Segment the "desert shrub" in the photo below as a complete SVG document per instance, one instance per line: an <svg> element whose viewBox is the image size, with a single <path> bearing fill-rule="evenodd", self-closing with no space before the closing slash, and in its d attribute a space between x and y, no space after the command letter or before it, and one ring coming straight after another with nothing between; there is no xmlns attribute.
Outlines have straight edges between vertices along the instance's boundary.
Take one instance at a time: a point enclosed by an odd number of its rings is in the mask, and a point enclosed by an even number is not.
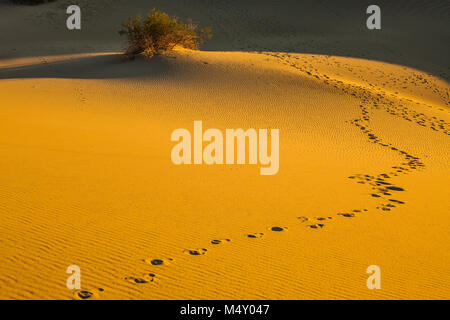
<svg viewBox="0 0 450 320"><path fill-rule="evenodd" d="M14 3L22 4L35 5L44 3L49 2L53 2L57 0L10 0Z"/></svg>
<svg viewBox="0 0 450 320"><path fill-rule="evenodd" d="M199 45L206 40L211 38L211 28L209 27L198 29L198 25L191 23L185 23L181 21L176 17L171 17L165 13L154 9L146 14L144 21L140 15L135 18L130 18L122 23L122 28L119 32L120 35L126 35L128 41L124 55L133 59L135 55L142 54L147 57L168 53L177 46L179 46L190 49L198 49Z"/></svg>

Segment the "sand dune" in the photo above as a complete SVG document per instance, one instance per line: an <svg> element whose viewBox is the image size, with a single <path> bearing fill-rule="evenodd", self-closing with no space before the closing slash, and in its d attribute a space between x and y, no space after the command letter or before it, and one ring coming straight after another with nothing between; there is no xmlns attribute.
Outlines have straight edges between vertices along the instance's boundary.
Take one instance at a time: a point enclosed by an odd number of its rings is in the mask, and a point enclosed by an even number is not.
<svg viewBox="0 0 450 320"><path fill-rule="evenodd" d="M1 106L0 111L0 272L0 299L349 299L448 299L450 293L448 194L449 107L448 62L434 57L449 50L440 40L449 35L442 29L431 46L442 51L423 54L413 49L419 46L420 34L411 44L411 54L400 65L397 54L402 42L387 51L385 44L368 49L376 40L356 40L342 52L332 52L329 39L321 38L332 24L306 28L308 21L300 22L293 30L270 15L273 5L258 1L262 14L254 12L250 1L239 8L236 2L199 1L193 4L155 1L155 7L215 24L217 37L207 51L178 50L170 56L124 62L119 57L117 39L109 35L115 20L144 8L140 1L121 2L98 15L110 16L100 29L88 14L89 35L82 33L72 36L81 41L71 44L52 23L64 1L35 8L13 7L19 13L40 11L45 20L36 30L46 30L42 39L26 45L19 38L11 43L19 51L5 50L0 61ZM280 170L276 176L260 176L256 166L176 166L170 161L171 133L175 128L191 128L195 119L210 128L280 128ZM403 8L401 17L432 19L428 29L438 28L449 9L444 2L417 1ZM343 10L357 11L352 2L340 9L329 0L306 5L314 12L329 7L343 30L350 21L340 23ZM65 268L73 263L81 267L83 292L67 290ZM375 264L382 268L382 290L366 289L366 267ZM292 23L288 10L295 2L288 2L277 9ZM308 51L298 36L306 33L314 42ZM387 28L387 43L398 41ZM93 10L108 1L100 1L89 8ZM355 27L354 40L364 32ZM273 30L261 31L262 24ZM282 45L293 44L292 51ZM105 33L103 42L96 37ZM257 36L269 32L266 39ZM338 30L334 35L343 41Z"/></svg>
<svg viewBox="0 0 450 320"><path fill-rule="evenodd" d="M354 57L393 63L408 66L432 73L448 80L450 67L447 57L450 55L448 21L450 6L447 0L424 1L420 0L376 1L382 9L382 31L370 33L365 26L365 10L372 1L350 0L340 2L329 0L285 0L281 2L246 0L213 1L203 0L154 0L150 1L130 0L76 0L83 10L83 26L81 32L68 32L65 26L65 10L72 0L62 0L42 6L20 7L7 5L8 0L0 0L0 9L3 13L0 22L0 29L15 32L0 34L0 58L27 56L116 51L122 50L123 40L117 34L121 21L155 7L185 19L192 18L194 22L213 27L214 38L204 46L203 50L232 51L245 51L262 50L276 52L307 53Z"/></svg>

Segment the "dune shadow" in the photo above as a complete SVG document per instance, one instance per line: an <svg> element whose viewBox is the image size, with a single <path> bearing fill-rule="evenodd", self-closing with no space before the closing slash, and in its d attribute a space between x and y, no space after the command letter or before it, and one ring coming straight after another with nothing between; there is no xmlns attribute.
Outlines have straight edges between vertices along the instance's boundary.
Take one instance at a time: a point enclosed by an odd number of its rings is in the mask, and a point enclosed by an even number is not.
<svg viewBox="0 0 450 320"><path fill-rule="evenodd" d="M39 78L56 78L79 79L110 79L133 78L154 78L166 76L174 73L174 65L169 62L175 57L161 56L157 56L150 59L139 57L133 60L124 60L122 55L114 53L110 54L105 54L88 56L77 58L69 58L59 61L55 61L40 59L35 63L23 66L0 68L0 79L16 79ZM181 70L177 70L177 75Z"/></svg>
<svg viewBox="0 0 450 320"><path fill-rule="evenodd" d="M450 8L448 0L427 1L423 0L412 1L408 0L378 0L377 4L382 8L382 30L369 30L366 26L368 0L349 0L345 1L319 0L252 1L232 0L219 2L210 0L195 0L191 1L167 0L158 3L158 9L186 20L190 18L203 26L212 26L213 38L201 48L208 51L233 51L246 52L263 51L331 55L381 61L410 67L434 74L447 80L450 76L450 65L448 57L450 53L448 19ZM12 14L6 14L6 10L0 11L0 26L16 31L13 37L7 31L0 35L0 59L36 56L40 55L113 51L119 51L125 39L120 37L117 32L122 20L152 8L146 1L131 0L103 7L101 3L91 5L102 9L95 11L86 8L82 28L79 32L69 32L64 26L65 14L56 4L41 6L35 10L41 14L38 24L33 15L27 20L15 21ZM102 78L100 69L108 63L107 57L98 59L101 64L90 69L80 64L81 70L73 70L82 77ZM154 69L153 74L164 71L164 62L152 58L143 69ZM119 73L121 64L112 62L112 70L105 71L105 77L123 78L127 76ZM30 14L31 9L13 6L15 13ZM18 70L18 76L26 77L32 71ZM60 66L44 72L56 76ZM127 69L126 73L145 74ZM127 64L128 68L133 69L136 64ZM0 77L5 78L5 72L1 71Z"/></svg>

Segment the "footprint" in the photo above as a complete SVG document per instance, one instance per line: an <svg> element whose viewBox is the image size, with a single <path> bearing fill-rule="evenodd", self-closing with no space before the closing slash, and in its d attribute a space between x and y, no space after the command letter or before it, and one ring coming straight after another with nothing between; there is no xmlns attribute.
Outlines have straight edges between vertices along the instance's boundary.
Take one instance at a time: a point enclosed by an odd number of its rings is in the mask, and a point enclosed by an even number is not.
<svg viewBox="0 0 450 320"><path fill-rule="evenodd" d="M398 200L393 199L389 199L389 201L394 202L400 204L405 204L405 202Z"/></svg>
<svg viewBox="0 0 450 320"><path fill-rule="evenodd" d="M96 289L92 289L88 290L84 289L75 290L73 294L74 298L78 300L82 300L97 299L99 298L99 293L104 291L104 289L100 288Z"/></svg>
<svg viewBox="0 0 450 320"><path fill-rule="evenodd" d="M372 197L382 197L380 195L376 194L371 194Z"/></svg>
<svg viewBox="0 0 450 320"><path fill-rule="evenodd" d="M265 235L262 233L254 233L252 234L247 234L247 237L250 238L261 238Z"/></svg>
<svg viewBox="0 0 450 320"><path fill-rule="evenodd" d="M161 265L165 262L163 260L159 259L155 259L150 262L152 265Z"/></svg>
<svg viewBox="0 0 450 320"><path fill-rule="evenodd" d="M174 260L172 258L162 259L154 259L146 258L141 260L146 263L154 266L161 265L165 265Z"/></svg>
<svg viewBox="0 0 450 320"><path fill-rule="evenodd" d="M270 230L275 232L279 232L283 231L287 229L287 227L283 227L273 226L275 227L271 227Z"/></svg>
<svg viewBox="0 0 450 320"><path fill-rule="evenodd" d="M308 221L308 218L304 216L300 216L296 218L299 219L301 223Z"/></svg>
<svg viewBox="0 0 450 320"><path fill-rule="evenodd" d="M350 217L348 218L353 217L356 215L353 213L338 213L338 215L340 215L344 217Z"/></svg>
<svg viewBox="0 0 450 320"><path fill-rule="evenodd" d="M226 239L218 240L220 239L215 239L211 241L211 244L217 245L222 243L225 242L231 242L231 240L230 239Z"/></svg>
<svg viewBox="0 0 450 320"><path fill-rule="evenodd" d="M195 256L204 255L206 254L207 250L206 248L198 248L196 249L185 249L183 252L187 254Z"/></svg>
<svg viewBox="0 0 450 320"><path fill-rule="evenodd" d="M316 220L321 221L330 220L333 218L331 217L317 217Z"/></svg>
<svg viewBox="0 0 450 320"><path fill-rule="evenodd" d="M317 223L319 224L308 225L308 227L314 229L323 228L324 226L325 225L321 223Z"/></svg>
<svg viewBox="0 0 450 320"><path fill-rule="evenodd" d="M396 191L404 191L404 189L400 187L392 186L387 186L386 189Z"/></svg>
<svg viewBox="0 0 450 320"><path fill-rule="evenodd" d="M156 275L153 273L146 273L148 274L144 274L140 277L136 277L132 276L125 277L125 281L126 280L129 282L139 284L144 284L154 282L155 280Z"/></svg>

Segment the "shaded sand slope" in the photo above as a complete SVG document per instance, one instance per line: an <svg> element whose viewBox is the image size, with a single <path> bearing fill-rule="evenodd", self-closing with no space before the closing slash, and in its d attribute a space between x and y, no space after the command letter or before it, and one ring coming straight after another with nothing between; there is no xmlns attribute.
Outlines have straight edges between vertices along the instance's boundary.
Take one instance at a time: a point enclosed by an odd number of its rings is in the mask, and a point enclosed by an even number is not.
<svg viewBox="0 0 450 320"><path fill-rule="evenodd" d="M95 54L79 57L45 57L40 63L32 59L15 60L11 67L0 69L2 101L0 112L0 211L1 257L0 268L1 298L81 298L65 287L67 265L76 264L82 268L82 287L100 298L166 299L209 298L241 299L366 298L449 298L449 278L448 159L449 142L448 83L416 70L357 59L301 54L180 51L169 57L148 61L121 62L117 54ZM280 172L274 176L260 176L258 166L174 166L170 160L170 133L177 128L192 128L193 120L203 120L204 128L280 128ZM382 268L382 290L372 292L366 288L366 267L375 263Z"/></svg>
<svg viewBox="0 0 450 320"><path fill-rule="evenodd" d="M203 47L207 50L265 51L324 54L362 58L389 62L420 69L448 79L450 72L448 57L450 53L450 32L448 25L450 14L450 3L446 0L399 0L395 1L383 0L375 2L382 8L382 31L371 31L366 28L366 9L373 1L349 0L343 1L321 0L286 0L282 1L256 0L237 0L219 1L197 0L152 0L148 1L134 0L63 0L40 6L18 6L8 5L8 0L0 0L0 30L12 30L0 34L0 58L86 52L120 51L123 40L117 33L122 21L154 7L185 19L192 18L194 22L212 26L215 37ZM65 10L70 4L78 4L82 9L82 31L71 32L66 29L65 21L67 17Z"/></svg>

